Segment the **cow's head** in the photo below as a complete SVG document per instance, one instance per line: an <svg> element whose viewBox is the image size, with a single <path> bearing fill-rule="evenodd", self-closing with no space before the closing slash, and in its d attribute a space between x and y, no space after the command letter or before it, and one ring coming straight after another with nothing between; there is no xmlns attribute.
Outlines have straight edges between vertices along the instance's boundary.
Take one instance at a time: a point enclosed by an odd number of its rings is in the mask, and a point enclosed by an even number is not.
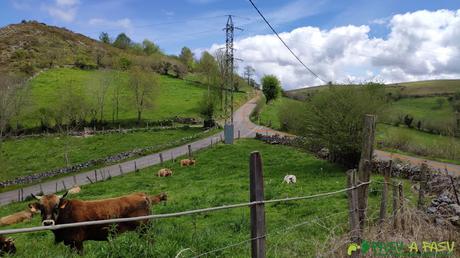
<svg viewBox="0 0 460 258"><path fill-rule="evenodd" d="M64 198L68 192L63 195L49 194L50 195L39 196L31 195L39 201L35 206L40 210L42 217L42 224L45 226L54 225L57 220L59 216L60 210L64 208L67 204L67 202Z"/></svg>

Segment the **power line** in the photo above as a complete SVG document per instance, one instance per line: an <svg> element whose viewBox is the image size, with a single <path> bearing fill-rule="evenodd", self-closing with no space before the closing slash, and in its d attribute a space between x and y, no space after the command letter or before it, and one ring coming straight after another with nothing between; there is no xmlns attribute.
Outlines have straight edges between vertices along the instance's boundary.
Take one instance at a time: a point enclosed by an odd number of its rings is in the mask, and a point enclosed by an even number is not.
<svg viewBox="0 0 460 258"><path fill-rule="evenodd" d="M327 81L326 81L321 78L306 65L303 62L291 49L279 35L277 32L268 21L257 7L253 2L254 1L250 0L249 1L261 17L270 28L273 32L279 39L290 52L310 73L320 80L325 83L327 83Z"/></svg>

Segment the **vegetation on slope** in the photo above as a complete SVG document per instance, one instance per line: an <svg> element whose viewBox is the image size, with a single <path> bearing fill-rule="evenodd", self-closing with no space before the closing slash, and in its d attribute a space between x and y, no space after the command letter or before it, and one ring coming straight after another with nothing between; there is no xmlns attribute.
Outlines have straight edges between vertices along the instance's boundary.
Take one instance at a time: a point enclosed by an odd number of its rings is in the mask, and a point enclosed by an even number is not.
<svg viewBox="0 0 460 258"><path fill-rule="evenodd" d="M154 206L154 212L158 214L175 212L242 202L247 202L249 194L248 161L249 154L255 150L260 150L264 164L265 198L270 199L297 196L303 196L345 188L346 181L344 171L338 167L318 159L307 153L290 147L266 144L253 140L241 140L232 145L221 145L194 153L198 161L197 166L182 168L177 164L166 163L174 172L173 177L163 178L156 177L156 172L160 167L156 166L100 183L84 186L80 194L68 198L89 199L102 199L142 191L152 194L168 192L168 204ZM249 208L242 208L156 221L147 234L139 235L134 232L124 234L108 242L85 241L85 257L174 257L180 250L191 248L181 256L189 257L248 239L250 235ZM303 257L307 254L313 255L317 249L331 233L341 233L348 228L347 196L343 193L323 198L266 205L267 236L267 257ZM19 257L78 257L61 244L55 246L52 233L48 231L14 235ZM248 243L211 254L213 256L250 257L250 244ZM369 216L374 217L378 212L378 195L371 186ZM4 206L0 212L1 216L24 209L27 204L23 202ZM276 232L291 225L313 219L312 223L281 233ZM287 173L297 175L297 183L289 185L282 183L284 177ZM36 226L40 224L40 219L38 215L30 222L19 224L13 227Z"/></svg>

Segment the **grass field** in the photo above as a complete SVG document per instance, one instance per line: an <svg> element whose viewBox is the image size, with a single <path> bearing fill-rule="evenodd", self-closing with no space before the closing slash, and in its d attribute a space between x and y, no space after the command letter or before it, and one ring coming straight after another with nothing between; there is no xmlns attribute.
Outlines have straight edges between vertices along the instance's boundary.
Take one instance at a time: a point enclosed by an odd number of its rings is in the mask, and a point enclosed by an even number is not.
<svg viewBox="0 0 460 258"><path fill-rule="evenodd" d="M30 93L30 103L24 110L24 114L19 118L19 122L24 126L28 127L39 126L38 111L42 108L53 108L64 93L70 89L90 101L96 101L94 91L104 74L102 70L89 71L67 68L47 70L34 78L30 83L31 88ZM198 104L206 91L206 87L198 83L184 80L181 80L166 76L159 76L159 87L156 91L156 96L152 107L145 110L143 114L143 119L148 120L161 120L171 118L176 116L199 118ZM104 108L104 120L108 121L112 121L112 98L117 87L120 87L120 97L119 120L129 121L133 121L138 117L134 107L133 97L127 86L128 80L128 73L112 70L107 72L110 79L110 85L107 92ZM235 96L235 103L237 107L246 101L246 94L238 92Z"/></svg>
<svg viewBox="0 0 460 258"><path fill-rule="evenodd" d="M103 182L82 187L81 195L69 198L90 199L98 199L112 197L139 191L155 194L166 191L169 196L167 204L154 206L155 213L167 213L242 202L247 202L249 194L248 163L249 154L255 150L260 150L264 164L265 198L269 199L308 195L345 188L345 177L344 170L324 161L316 159L312 155L290 147L265 144L255 140L242 140L233 145L221 145L195 153L198 162L195 167L181 168L178 164L166 163L174 170L173 177L159 178L154 175L160 167L156 166ZM146 236L140 237L135 233L124 234L109 243L89 241L85 243L85 257L173 257L182 249L191 248L180 257L191 257L207 251L229 245L249 238L249 208L242 208L211 213L168 219L157 221ZM340 233L347 229L348 221L346 193L323 198L266 205L267 232L271 233L267 238L267 257L314 257L317 249L321 247L331 230L335 233ZM14 235L19 257L72 257L62 244L53 245L53 236L51 232L39 232ZM250 244L249 243L212 254L209 257L250 257ZM378 195L371 185L370 202L370 216L374 217L378 212ZM0 216L24 209L26 202L7 205L0 210ZM279 229L308 220L318 220L283 233L276 233ZM297 184L289 185L281 183L287 173L297 175ZM36 226L40 224L40 216L36 216L32 221L16 225L14 227ZM151 238L155 239L153 246L147 241Z"/></svg>
<svg viewBox="0 0 460 258"><path fill-rule="evenodd" d="M404 115L409 115L414 118L413 125L415 127L418 121L421 121L421 127L429 129L431 128L440 131L445 132L454 126L454 117L455 115L452 107L446 97L424 97L422 98L404 98L390 103L383 117L384 121L395 124L394 123L403 119Z"/></svg>
<svg viewBox="0 0 460 258"><path fill-rule="evenodd" d="M262 125L269 126L272 128L279 130L281 127L279 116L279 110L282 106L291 102L297 102L297 101L289 98L283 97L282 97L265 105L263 109L263 112L260 113L260 119L256 121L256 120L253 121Z"/></svg>
<svg viewBox="0 0 460 258"><path fill-rule="evenodd" d="M385 150L423 157L451 163L460 164L460 139L452 137L431 134L403 127L396 127L383 124L379 124L377 128L377 133L376 138L379 147L383 147Z"/></svg>
<svg viewBox="0 0 460 258"><path fill-rule="evenodd" d="M124 134L115 133L113 134L101 134L86 138L70 136L60 137L42 137L8 140L4 142L1 150L0 161L0 181L30 174L37 172L43 172L55 168L66 167L66 161L64 154L67 147L69 162L73 164L104 157L126 151L149 146L160 146L175 140L194 135L203 131L201 128L190 128L186 129L176 129L156 131L140 132L131 132Z"/></svg>

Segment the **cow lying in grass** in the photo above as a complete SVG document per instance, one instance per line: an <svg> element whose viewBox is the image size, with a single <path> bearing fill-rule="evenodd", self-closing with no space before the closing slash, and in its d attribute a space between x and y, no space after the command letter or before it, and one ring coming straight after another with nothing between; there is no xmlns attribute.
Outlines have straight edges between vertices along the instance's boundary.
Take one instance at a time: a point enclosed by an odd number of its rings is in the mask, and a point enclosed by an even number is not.
<svg viewBox="0 0 460 258"><path fill-rule="evenodd" d="M181 167L184 167L194 165L196 164L196 160L194 159L182 159L180 162Z"/></svg>
<svg viewBox="0 0 460 258"><path fill-rule="evenodd" d="M125 218L149 215L151 206L167 199L165 192L155 196L150 196L144 193L136 193L120 197L107 199L90 201L72 200L65 199L66 193L62 196L53 194L42 196L33 196L39 200L38 207L41 211L43 224L45 226L79 222L101 220L117 218ZM111 226L108 224L85 226L53 230L56 244L61 242L82 254L83 250L83 241L90 240L107 240ZM120 233L135 229L149 220L141 220L143 221L124 222L115 224L115 232Z"/></svg>
<svg viewBox="0 0 460 258"><path fill-rule="evenodd" d="M172 176L172 172L173 173L171 169L165 168L163 168L159 170L157 174L159 178L160 177L167 177Z"/></svg>
<svg viewBox="0 0 460 258"><path fill-rule="evenodd" d="M30 220L33 216L35 214L38 212L37 204L32 203L31 205L30 203L27 210L18 212L4 217L0 218L0 226L11 225L19 223L28 220Z"/></svg>

